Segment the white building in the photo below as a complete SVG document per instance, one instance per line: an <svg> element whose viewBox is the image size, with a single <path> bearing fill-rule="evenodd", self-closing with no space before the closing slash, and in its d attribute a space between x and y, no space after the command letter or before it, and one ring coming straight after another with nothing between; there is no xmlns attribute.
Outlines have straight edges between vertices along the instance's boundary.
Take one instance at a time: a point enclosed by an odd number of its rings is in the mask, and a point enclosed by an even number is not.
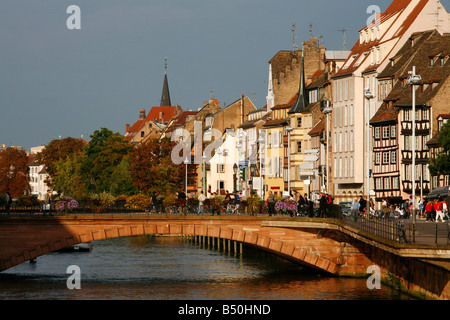
<svg viewBox="0 0 450 320"><path fill-rule="evenodd" d="M29 182L30 186L31 194L38 198L40 200L45 200L45 196L47 192L48 188L47 184L45 182L48 177L48 175L43 164L40 164L35 161L36 155L43 150L46 146L40 146L36 147L32 147L29 154L30 158L30 162L28 166L29 168Z"/></svg>
<svg viewBox="0 0 450 320"><path fill-rule="evenodd" d="M371 150L370 141L368 147L367 126L368 120L375 114L382 102L380 97L377 76L385 67L389 61L409 39L413 33L427 30L438 29L440 33L450 32L450 15L438 0L394 0L384 13L376 15L375 20L359 31L359 39L352 49L350 55L344 65L334 76L333 95L333 167L337 169L333 173L335 196L340 199L361 194L367 195L373 188L373 183L368 177L372 164L371 153L366 154L367 150ZM365 93L368 88L374 98L366 100Z"/></svg>

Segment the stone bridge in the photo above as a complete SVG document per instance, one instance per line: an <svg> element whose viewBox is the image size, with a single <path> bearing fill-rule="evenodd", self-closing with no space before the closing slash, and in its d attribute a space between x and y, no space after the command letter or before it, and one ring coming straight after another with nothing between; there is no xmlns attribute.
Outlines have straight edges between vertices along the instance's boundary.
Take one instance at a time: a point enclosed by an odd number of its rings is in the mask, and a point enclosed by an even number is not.
<svg viewBox="0 0 450 320"><path fill-rule="evenodd" d="M184 216L103 214L99 215L82 214L63 216L0 216L0 272L7 269L40 256L75 244L97 240L140 235L191 235L212 237L231 240L250 245L273 253L295 262L331 275L339 276L368 277L367 268L372 265L376 265L380 268L382 281L400 283L404 291L423 296L440 299L450 299L449 273L450 267L450 246L443 246L400 244L373 236L353 228L338 220L328 219L255 216Z"/></svg>

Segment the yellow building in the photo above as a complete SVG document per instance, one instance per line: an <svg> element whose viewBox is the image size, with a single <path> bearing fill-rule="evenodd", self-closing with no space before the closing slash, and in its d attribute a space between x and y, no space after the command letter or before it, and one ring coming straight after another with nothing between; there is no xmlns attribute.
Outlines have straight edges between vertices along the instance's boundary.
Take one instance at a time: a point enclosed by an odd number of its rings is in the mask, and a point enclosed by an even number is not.
<svg viewBox="0 0 450 320"><path fill-rule="evenodd" d="M269 190L276 196L283 196L283 192L288 191L288 155L287 150L288 134L286 130L288 123L288 112L292 105L292 104L281 105L273 107L271 111L272 113L271 119L266 122L263 127L266 131L265 166L265 184L266 198Z"/></svg>

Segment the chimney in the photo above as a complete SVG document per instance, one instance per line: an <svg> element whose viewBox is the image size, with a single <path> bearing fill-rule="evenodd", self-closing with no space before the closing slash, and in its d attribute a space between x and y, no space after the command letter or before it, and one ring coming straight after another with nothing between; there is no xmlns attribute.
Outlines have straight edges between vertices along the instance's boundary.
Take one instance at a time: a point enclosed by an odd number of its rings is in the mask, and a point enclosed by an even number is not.
<svg viewBox="0 0 450 320"><path fill-rule="evenodd" d="M145 115L145 110L140 110L140 114L139 118L140 120L144 120L146 116Z"/></svg>
<svg viewBox="0 0 450 320"><path fill-rule="evenodd" d="M125 133L128 133L130 129L130 124L126 124L125 127Z"/></svg>
<svg viewBox="0 0 450 320"><path fill-rule="evenodd" d="M161 122L162 124L163 120L163 112L160 111L159 114L159 122Z"/></svg>

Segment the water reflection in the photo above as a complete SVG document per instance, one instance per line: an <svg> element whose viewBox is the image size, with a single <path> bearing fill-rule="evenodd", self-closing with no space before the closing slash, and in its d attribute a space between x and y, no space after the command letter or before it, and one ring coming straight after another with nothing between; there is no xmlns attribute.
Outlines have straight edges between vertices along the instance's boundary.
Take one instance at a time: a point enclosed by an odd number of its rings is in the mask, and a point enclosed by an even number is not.
<svg viewBox="0 0 450 320"><path fill-rule="evenodd" d="M227 300L231 299L306 300L332 299L343 300L366 299L409 299L409 297L383 285L381 290L369 290L364 279L326 277L268 253L246 246L242 256L231 254L222 250L203 249L197 244L186 241L179 237L150 237L143 236L94 241L92 253L52 253L38 258L36 264L25 263L0 273L0 299L144 299L175 300L196 299ZM68 265L79 265L81 272L81 290L68 290L65 282L69 276L66 272Z"/></svg>

